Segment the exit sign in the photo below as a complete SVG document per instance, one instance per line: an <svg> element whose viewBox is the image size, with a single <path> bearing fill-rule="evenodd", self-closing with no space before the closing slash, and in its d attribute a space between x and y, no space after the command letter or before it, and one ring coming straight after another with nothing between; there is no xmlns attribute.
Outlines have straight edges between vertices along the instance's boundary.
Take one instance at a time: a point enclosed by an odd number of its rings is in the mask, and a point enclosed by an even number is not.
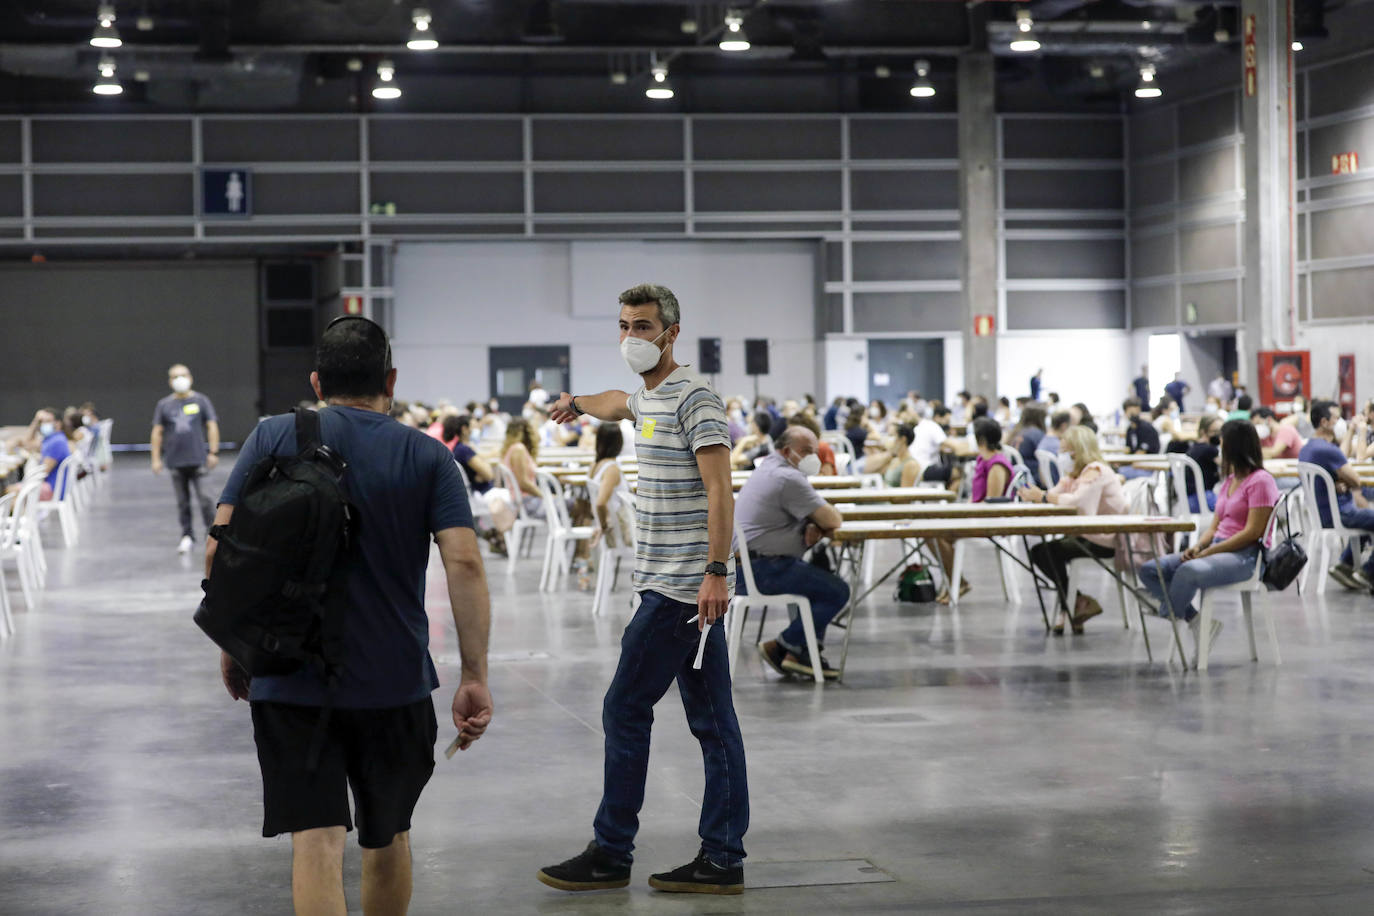
<svg viewBox="0 0 1374 916"><path fill-rule="evenodd" d="M1344 175L1358 172L1359 164L1357 152L1352 151L1331 155L1331 171L1333 175Z"/></svg>
<svg viewBox="0 0 1374 916"><path fill-rule="evenodd" d="M995 327L995 320L993 315L974 315L973 326L973 332L976 337L987 337L993 334Z"/></svg>
<svg viewBox="0 0 1374 916"><path fill-rule="evenodd" d="M1250 14L1244 19L1243 34L1243 55L1245 95L1252 98L1257 92L1257 82L1258 60L1256 35L1257 23L1256 15Z"/></svg>

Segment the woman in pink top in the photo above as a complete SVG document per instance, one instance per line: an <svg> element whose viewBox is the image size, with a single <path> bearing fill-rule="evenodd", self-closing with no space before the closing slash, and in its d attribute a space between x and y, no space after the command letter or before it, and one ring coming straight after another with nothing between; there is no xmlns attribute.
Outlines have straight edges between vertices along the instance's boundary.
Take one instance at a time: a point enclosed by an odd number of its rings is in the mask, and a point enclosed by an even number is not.
<svg viewBox="0 0 1374 916"><path fill-rule="evenodd" d="M1211 526L1188 550L1144 563L1138 574L1143 585L1160 603L1159 614L1180 616L1196 629L1198 621L1192 602L1198 590L1245 581L1253 576L1262 546L1260 542L1279 495L1274 478L1264 469L1260 438L1251 422L1231 419L1221 429L1221 465L1224 478L1219 485L1216 508ZM1210 638L1213 643L1222 623L1212 620Z"/></svg>
<svg viewBox="0 0 1374 916"><path fill-rule="evenodd" d="M1020 489L1021 500L1075 506L1079 515L1124 514L1129 507L1119 477L1102 458L1096 434L1084 426L1069 427L1061 439L1061 453L1067 451L1072 457L1073 467L1049 492L1033 486ZM1041 542L1030 549L1030 561L1055 583L1059 594L1060 616L1052 630L1056 635L1063 634L1063 616L1068 616L1074 634L1083 633L1083 622L1103 612L1097 600L1080 592L1071 616L1065 603L1068 590L1067 564L1070 560L1085 557L1107 560L1115 556L1115 537L1111 535L1086 535Z"/></svg>
<svg viewBox="0 0 1374 916"><path fill-rule="evenodd" d="M971 483L970 501L975 503L1004 496L1015 472L1009 460L1001 450L1002 428L997 422L986 417L980 417L973 422L972 427L977 447L977 457ZM939 552L947 583L952 575L954 547L954 538L933 538L932 543ZM947 587L937 596L936 601L941 604L947 604L951 601ZM966 594L972 589L967 580L961 577L959 596Z"/></svg>

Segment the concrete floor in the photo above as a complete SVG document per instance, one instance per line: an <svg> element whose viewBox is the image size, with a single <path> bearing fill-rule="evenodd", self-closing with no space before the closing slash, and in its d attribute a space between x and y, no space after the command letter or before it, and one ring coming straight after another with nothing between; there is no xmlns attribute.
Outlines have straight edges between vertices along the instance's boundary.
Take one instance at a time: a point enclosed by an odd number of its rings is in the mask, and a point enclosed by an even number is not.
<svg viewBox="0 0 1374 916"><path fill-rule="evenodd" d="M1047 638L1035 608L1003 602L987 549L973 550L976 589L957 612L873 601L858 620L847 684L824 688L777 681L750 653L742 657L735 692L750 761L753 814L748 863L867 858L895 882L754 891L737 898L699 899L655 894L643 883L649 873L693 856L702 766L673 691L661 707L634 882L630 889L575 897L536 884L535 869L579 851L589 838L601 773L600 700L615 663L627 604L594 621L585 594L538 594L534 564L508 579L502 560L491 563L494 603L491 680L498 715L475 749L440 763L415 816L415 913L1367 913L1374 909L1374 617L1369 599L1332 587L1323 601L1261 597L1276 609L1285 665L1251 664L1235 599L1219 609L1226 628L1203 677L1146 661L1139 635L1123 631L1112 607L1081 637ZM146 473L144 460L125 458L84 519L80 545L50 550L50 586L37 613L19 611L16 636L0 643L0 914L235 914L289 912L289 841L261 839L259 782L247 706L230 702L217 678L216 651L190 621L199 596L199 562L177 557L171 486ZM456 645L444 595L431 585L434 649L445 685L456 680ZM443 745L450 739L448 686L437 692ZM349 900L358 908L356 844L349 838Z"/></svg>

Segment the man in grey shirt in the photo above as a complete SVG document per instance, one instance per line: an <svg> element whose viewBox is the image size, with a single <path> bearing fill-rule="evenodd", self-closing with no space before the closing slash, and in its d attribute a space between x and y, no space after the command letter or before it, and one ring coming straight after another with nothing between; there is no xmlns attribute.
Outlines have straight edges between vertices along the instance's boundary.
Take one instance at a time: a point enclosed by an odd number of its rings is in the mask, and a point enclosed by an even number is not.
<svg viewBox="0 0 1374 916"><path fill-rule="evenodd" d="M816 435L804 427L790 426L779 439L778 450L762 459L736 498L735 515L746 539L756 586L764 593L802 594L810 600L819 653L827 624L845 607L849 597L849 586L839 577L800 559L804 551L841 526L842 515L819 495L807 478L819 471ZM763 659L779 673L814 677L813 661L806 647L803 624L798 616L775 638L757 646ZM824 678L835 679L839 673L822 656L819 660ZM738 591L747 593L743 582L738 582Z"/></svg>
<svg viewBox="0 0 1374 916"><path fill-rule="evenodd" d="M209 491L202 493L201 482L202 474L217 467L220 435L214 408L209 398L193 389L190 370L181 363L169 368L168 383L174 392L156 404L151 433L151 470L159 475L165 466L171 471L182 535L178 548L178 553L187 554L193 546L191 495L193 489L207 533L214 521L215 507Z"/></svg>

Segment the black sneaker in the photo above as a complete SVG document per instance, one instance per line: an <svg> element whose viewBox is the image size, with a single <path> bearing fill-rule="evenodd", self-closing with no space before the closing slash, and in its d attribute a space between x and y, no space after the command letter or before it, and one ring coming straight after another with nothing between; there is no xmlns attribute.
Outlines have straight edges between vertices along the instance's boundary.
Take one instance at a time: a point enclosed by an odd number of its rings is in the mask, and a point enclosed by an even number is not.
<svg viewBox="0 0 1374 916"><path fill-rule="evenodd" d="M666 892L729 895L742 894L744 889L742 864L725 869L711 863L703 850L692 862L671 871L652 875L647 882L654 889Z"/></svg>
<svg viewBox="0 0 1374 916"><path fill-rule="evenodd" d="M617 863L593 839L581 854L561 863L543 868L537 874L537 879L546 885L563 891L585 891L622 888L629 884L631 866Z"/></svg>
<svg viewBox="0 0 1374 916"><path fill-rule="evenodd" d="M1344 563L1338 563L1330 568L1329 575L1345 588L1353 590L1360 588L1360 584L1354 575L1354 570L1352 566Z"/></svg>
<svg viewBox="0 0 1374 916"><path fill-rule="evenodd" d="M783 668L783 661L788 654L786 649L780 646L775 639L758 644L757 649L762 659L780 675L787 676L788 672Z"/></svg>
<svg viewBox="0 0 1374 916"><path fill-rule="evenodd" d="M796 674L806 678L814 678L814 670L807 652L804 648L800 655L789 652L781 663L782 668L789 673ZM840 674L839 670L834 667L820 654L822 677L827 680L837 680Z"/></svg>

